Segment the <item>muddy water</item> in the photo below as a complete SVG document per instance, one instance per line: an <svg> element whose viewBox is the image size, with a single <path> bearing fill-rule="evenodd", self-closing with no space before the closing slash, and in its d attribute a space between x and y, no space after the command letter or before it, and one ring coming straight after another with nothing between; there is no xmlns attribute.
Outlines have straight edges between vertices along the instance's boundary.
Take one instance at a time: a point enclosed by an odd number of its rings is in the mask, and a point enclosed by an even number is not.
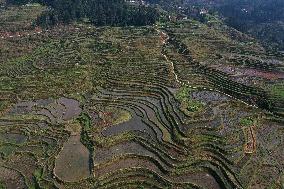
<svg viewBox="0 0 284 189"><path fill-rule="evenodd" d="M50 123L54 124L59 123L70 120L77 117L81 112L82 110L78 101L71 99L63 97L62 97L58 99L44 99L33 101L20 102L15 105L8 113L11 114L27 114L29 113L37 115L42 115L47 117Z"/></svg>
<svg viewBox="0 0 284 189"><path fill-rule="evenodd" d="M80 114L82 110L80 107L80 106L79 102L73 99L69 99L64 97L62 97L49 104L42 109L36 112L37 114L46 116L47 117L48 117L51 123L59 123L70 120L76 117Z"/></svg>
<svg viewBox="0 0 284 189"><path fill-rule="evenodd" d="M221 189L218 183L215 179L214 177L209 174L205 172L198 172L194 173L191 173L185 174L176 178L177 181L182 182L189 182L194 183L203 188L212 189Z"/></svg>
<svg viewBox="0 0 284 189"><path fill-rule="evenodd" d="M11 143L20 144L26 142L26 141L28 137L24 135L18 134L8 133L10 134L3 133L5 134L0 134L0 141L3 142L7 142Z"/></svg>
<svg viewBox="0 0 284 189"><path fill-rule="evenodd" d="M142 122L142 119L133 112L131 112L132 116L132 117L129 121L116 125L109 127L102 131L102 135L107 137L121 134L125 132L134 131L140 131L149 133L152 136L156 135L155 134L149 127Z"/></svg>
<svg viewBox="0 0 284 189"><path fill-rule="evenodd" d="M155 154L149 151L139 144L135 142L125 142L121 143L106 149L104 148L97 148L96 150L96 154L94 160L95 163L98 164L102 163L106 161L110 161L111 159L115 157L120 156L127 154L134 154L148 156L154 157L155 159L159 159Z"/></svg>
<svg viewBox="0 0 284 189"><path fill-rule="evenodd" d="M8 189L18 189L27 188L25 184L24 178L19 173L15 171L4 167L0 167L0 180L5 182L3 182Z"/></svg>
<svg viewBox="0 0 284 189"><path fill-rule="evenodd" d="M57 177L62 180L71 182L75 182L86 178L90 176L91 172L90 165L90 153L88 149L81 143L80 138L80 129L72 134L67 142L65 142L61 151L58 155L55 162L55 167L54 172ZM32 101L21 102L15 105L8 113L9 115L26 114L42 115L48 118L50 124L56 124L61 123L66 124L70 124L72 123L64 122L74 119L79 116L82 111L80 107L80 103L76 100L63 97L57 99L44 99L40 100ZM6 136L0 136L0 138L8 138L18 143L23 142L26 140L25 136L19 136L15 134L10 134Z"/></svg>
<svg viewBox="0 0 284 189"><path fill-rule="evenodd" d="M221 102L225 101L229 99L228 97L218 92L212 91L195 91L191 93L191 97L196 100L199 100L206 103L207 102Z"/></svg>
<svg viewBox="0 0 284 189"><path fill-rule="evenodd" d="M57 101L57 103L63 105L65 107L65 111L62 112L63 116L62 114L64 120L69 120L73 118L74 117L76 117L81 113L82 109L81 110L79 102L73 99L63 98L59 98Z"/></svg>
<svg viewBox="0 0 284 189"><path fill-rule="evenodd" d="M30 101L26 101L20 102L14 105L8 113L11 114L25 114L34 112L35 108L36 107L38 106L43 107L48 105L54 102L54 100L50 99L40 99L42 100Z"/></svg>
<svg viewBox="0 0 284 189"><path fill-rule="evenodd" d="M55 162L55 167L54 172L57 177L62 180L69 182L75 182L86 178L90 176L91 175L91 171L89 163L90 154L88 149L80 142L80 135L74 135L76 136L71 136L68 141L64 144L63 148L59 154Z"/></svg>

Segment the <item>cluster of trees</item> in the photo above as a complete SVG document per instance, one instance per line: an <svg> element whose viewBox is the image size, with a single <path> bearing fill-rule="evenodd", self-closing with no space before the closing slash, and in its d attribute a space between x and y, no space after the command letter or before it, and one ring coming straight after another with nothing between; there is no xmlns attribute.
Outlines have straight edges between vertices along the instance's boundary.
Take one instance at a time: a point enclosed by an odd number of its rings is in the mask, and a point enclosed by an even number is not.
<svg viewBox="0 0 284 189"><path fill-rule="evenodd" d="M206 9L219 12L225 19L226 24L239 30L243 32L251 35L263 42L266 47L272 47L277 49L284 50L284 0L213 0L184 0L188 6L201 7L205 7Z"/></svg>
<svg viewBox="0 0 284 189"><path fill-rule="evenodd" d="M149 25L155 23L159 16L158 11L154 8L147 6L130 5L123 0L41 0L43 4L47 5L50 8L40 16L37 21L39 25L46 26L53 25L59 23L67 23L78 20L87 20L93 24L100 26L106 25L115 26L120 26L135 25L133 26Z"/></svg>
<svg viewBox="0 0 284 189"><path fill-rule="evenodd" d="M37 24L46 27L54 25L60 23L69 23L75 21L81 20L88 21L93 24L100 26L106 25L115 26L122 26L135 25L133 26L149 25L155 23L159 17L159 13L154 7L148 6L138 5L140 4L135 5L127 3L125 0L6 0L6 5L23 5L29 3L39 3L48 7L46 11L37 19Z"/></svg>
<svg viewBox="0 0 284 189"><path fill-rule="evenodd" d="M268 22L284 20L284 1L282 0L249 0L251 1L243 0L228 0L227 2L218 7L218 10L227 18L227 22L231 25L238 28L243 29L241 28L246 29L245 27L249 26L252 24L264 23Z"/></svg>
<svg viewBox="0 0 284 189"><path fill-rule="evenodd" d="M143 1L147 3L148 4L157 5L161 7L163 9L170 12L176 12L179 8L180 7L183 5L184 1L185 0L145 0Z"/></svg>
<svg viewBox="0 0 284 189"><path fill-rule="evenodd" d="M262 41L265 46L269 46L280 50L284 50L284 0L249 0L251 1L243 0L229 0L217 8L220 12L226 19L226 23L231 26L241 31L249 34L257 38Z"/></svg>
<svg viewBox="0 0 284 189"><path fill-rule="evenodd" d="M7 5L16 5L20 6L21 5L25 5L31 3L37 3L40 1L36 0L2 0L5 1L6 6Z"/></svg>

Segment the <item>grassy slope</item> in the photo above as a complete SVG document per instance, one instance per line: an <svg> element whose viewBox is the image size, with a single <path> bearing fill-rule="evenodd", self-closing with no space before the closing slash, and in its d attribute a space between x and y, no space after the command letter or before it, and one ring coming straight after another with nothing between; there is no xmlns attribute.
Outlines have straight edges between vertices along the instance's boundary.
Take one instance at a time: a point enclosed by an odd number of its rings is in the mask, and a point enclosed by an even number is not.
<svg viewBox="0 0 284 189"><path fill-rule="evenodd" d="M279 155L282 149L281 143L274 145L273 138L280 137L282 131L278 130L277 124L258 117L258 114L264 115L260 110L254 109L232 99L218 104L210 103L203 107L206 111L198 117L185 116L176 108L179 104L171 99L167 100L169 94L165 92L167 86L173 87L177 85L169 63L161 54L163 47L159 34L154 27L144 27L114 28L106 27L100 28L84 25L70 25L65 27L59 26L50 31L22 38L0 39L1 46L10 45L5 51L1 51L0 68L0 93L2 109L22 100L43 99L51 97L56 98L63 96L79 97L81 103L86 107L86 111L97 110L102 106L102 110L113 112L119 117L113 120L106 117L106 121L120 122L129 119L129 115L124 112L116 112L111 105L125 107L131 102L142 109L158 106L149 116L161 121L154 127L160 127L165 139L169 142L164 146L149 136L142 142L151 147L145 148L165 158L157 158L156 164L160 165L159 170L166 166L164 162L172 158L165 154L174 155L178 160L167 177L189 174L189 182L201 184L208 179L190 181L192 172L205 171L199 165L215 171L213 163L217 163L234 183L233 177L237 177L242 186L249 187L259 182L264 187L279 186L279 174L272 167L263 174L261 170L267 163L281 169L277 164L266 160L271 156L267 149L274 151L275 162L280 162ZM29 142L21 144L21 149L26 149L30 153L13 154L13 150L18 151L13 144L2 144L5 151L4 158L0 162L10 167L15 167L24 173L27 185L33 186L32 175L29 171L35 174L38 182L43 186L49 187L57 181L49 176L53 169L54 157L58 154L63 143L68 138L68 134L63 125L48 125L46 130L29 123L33 120L23 120L8 127L4 126L0 128L0 134L14 132L29 136ZM242 40L237 40L230 36L233 32L217 27L215 28L194 21L187 23L166 23L180 35L195 59L209 66L214 64L218 59L217 53L225 57L229 54L228 49L243 49L239 52L250 51L252 56L260 54L262 58L266 56L259 45L254 43L244 44L247 39L237 35ZM75 183L65 183L67 188L82 187L99 184L101 188L106 186L113 187L118 185L118 181L129 184L129 188L141 185L146 186L156 185L164 188L176 185L159 177L151 172L130 169L113 176L107 174L99 178L95 177ZM93 140L95 149L111 147L127 141L137 141L146 136L128 133L106 138L101 136L101 131L107 127L98 121L95 128L87 128L83 136L88 136L88 141ZM251 156L246 156L243 151L244 135L238 119L247 119L246 114L252 115L257 122L258 143L259 147L256 153ZM38 12L38 7L31 7L27 9L10 9L4 14L6 22L2 23L6 30L22 30L24 24L31 21L27 13ZM175 70L179 78L187 80L195 87L212 86L205 77L196 74L191 68L182 64L183 59L176 52L172 52L177 58L175 64ZM181 89L177 97L191 105L200 105L198 101L187 101L186 99L189 91ZM176 138L185 141L175 144L183 150L184 144L187 150L187 155L177 153L171 145ZM182 138L175 129L168 129L161 122L166 122L168 127L191 126L185 133ZM132 158L139 166L139 160L146 166L150 160L136 157ZM25 158L31 161L35 158L39 162L38 167L33 168ZM119 160L113 158L109 164L115 167L119 165ZM179 126L176 113L184 120ZM212 118L210 112L220 111L217 116ZM36 171L43 167L44 173L39 176ZM118 96L120 90L129 95ZM179 186L184 188L189 186L181 182ZM11 23L14 18L12 28L9 28L7 23ZM128 183L136 180L140 180L142 183ZM280 89L276 86L275 93L279 94ZM264 179L267 174L273 179ZM22 163L29 167L27 172ZM155 98L161 99L156 105ZM25 46L30 46L29 50L25 50ZM221 63L229 62L225 58ZM132 172L138 175L128 176ZM14 15L22 15L17 19ZM226 118L231 121L226 124ZM112 169L106 166L106 171ZM166 115L164 118L159 111ZM168 144L172 148L165 148ZM103 96L107 92L111 94ZM197 124L201 119L201 125ZM206 129L212 124L212 128ZM147 166L154 169L155 166Z"/></svg>

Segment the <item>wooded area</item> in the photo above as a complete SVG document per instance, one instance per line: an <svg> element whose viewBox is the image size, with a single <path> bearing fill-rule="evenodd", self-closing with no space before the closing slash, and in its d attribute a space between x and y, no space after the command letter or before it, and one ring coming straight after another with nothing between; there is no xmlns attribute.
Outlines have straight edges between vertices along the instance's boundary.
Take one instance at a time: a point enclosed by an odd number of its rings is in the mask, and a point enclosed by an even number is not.
<svg viewBox="0 0 284 189"><path fill-rule="evenodd" d="M158 11L154 8L149 6L137 5L131 5L123 0L8 0L7 4L19 5L23 5L29 3L38 3L48 6L47 10L37 19L37 24L46 27L54 25L60 23L69 23L75 21L87 21L95 25L100 26L108 25L113 26L126 26L131 25L136 26L149 25L155 23L159 16Z"/></svg>

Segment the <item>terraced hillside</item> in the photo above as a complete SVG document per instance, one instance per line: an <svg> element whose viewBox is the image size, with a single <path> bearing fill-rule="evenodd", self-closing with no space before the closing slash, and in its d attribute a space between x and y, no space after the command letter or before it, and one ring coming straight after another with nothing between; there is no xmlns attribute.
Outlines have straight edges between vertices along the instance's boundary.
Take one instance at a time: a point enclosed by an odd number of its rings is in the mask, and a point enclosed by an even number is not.
<svg viewBox="0 0 284 189"><path fill-rule="evenodd" d="M220 188L282 188L284 183L283 144L283 59L281 55L267 52L254 40L229 28L221 26L207 26L191 19L177 22L166 22L160 25L143 27L97 27L81 24L56 27L50 30L27 30L12 37L3 36L0 40L1 49L0 70L0 182L2 188Z"/></svg>

